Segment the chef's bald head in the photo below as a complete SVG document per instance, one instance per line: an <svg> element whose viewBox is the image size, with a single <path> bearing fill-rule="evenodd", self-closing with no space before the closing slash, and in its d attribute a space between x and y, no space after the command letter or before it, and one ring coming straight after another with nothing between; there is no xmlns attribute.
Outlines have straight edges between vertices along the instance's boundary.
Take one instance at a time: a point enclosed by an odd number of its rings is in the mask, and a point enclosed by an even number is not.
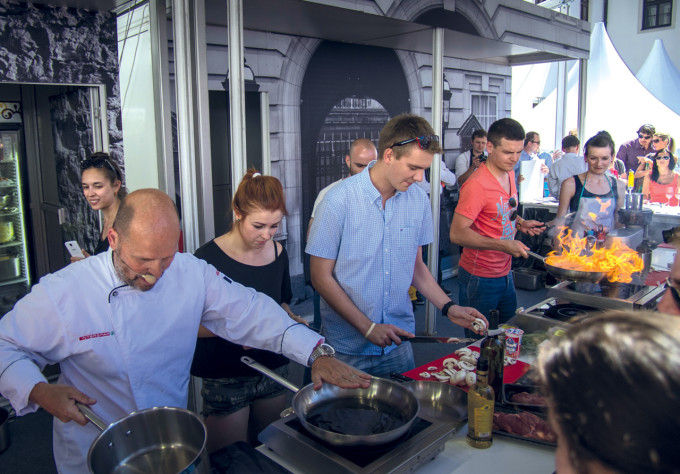
<svg viewBox="0 0 680 474"><path fill-rule="evenodd" d="M122 202L118 210L113 227L122 239L126 239L132 234L141 231L143 235L148 232L158 233L170 231L169 234L179 234L179 216L174 202L162 191L155 189L140 189L129 194Z"/></svg>

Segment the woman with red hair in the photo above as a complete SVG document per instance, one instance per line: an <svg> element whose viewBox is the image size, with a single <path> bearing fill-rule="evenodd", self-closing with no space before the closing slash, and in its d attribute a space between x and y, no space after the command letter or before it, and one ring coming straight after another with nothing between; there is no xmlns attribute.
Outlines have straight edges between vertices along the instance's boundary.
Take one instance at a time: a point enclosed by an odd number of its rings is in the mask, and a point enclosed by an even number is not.
<svg viewBox="0 0 680 474"><path fill-rule="evenodd" d="M253 445L257 445L257 434L269 424L277 419L285 406L286 396L284 387L240 362L240 356L248 355L286 378L288 370L288 359L281 355L266 351L246 348L217 337L201 326L191 370L192 375L203 378L203 414L208 431L207 450L211 452L238 441L247 441ZM232 201L232 210L235 219L230 230L199 248L195 253L234 281L268 295L283 307L290 317L300 323L307 324L303 319L293 313L289 306L292 296L287 252L284 247L272 239L287 213L282 185L277 178L263 175L251 168L240 183Z"/></svg>

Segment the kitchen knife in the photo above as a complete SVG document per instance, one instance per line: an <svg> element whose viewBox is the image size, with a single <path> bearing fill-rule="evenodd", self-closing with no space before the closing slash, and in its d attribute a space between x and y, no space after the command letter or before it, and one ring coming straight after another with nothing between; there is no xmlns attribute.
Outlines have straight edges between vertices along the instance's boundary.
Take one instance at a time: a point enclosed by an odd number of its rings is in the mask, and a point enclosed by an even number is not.
<svg viewBox="0 0 680 474"><path fill-rule="evenodd" d="M429 343L468 344L477 342L482 340L484 337L476 338L445 337L439 336L416 336L412 338L400 335L401 341L408 341L412 343ZM501 329L489 330L488 335L492 336L502 334L505 332Z"/></svg>

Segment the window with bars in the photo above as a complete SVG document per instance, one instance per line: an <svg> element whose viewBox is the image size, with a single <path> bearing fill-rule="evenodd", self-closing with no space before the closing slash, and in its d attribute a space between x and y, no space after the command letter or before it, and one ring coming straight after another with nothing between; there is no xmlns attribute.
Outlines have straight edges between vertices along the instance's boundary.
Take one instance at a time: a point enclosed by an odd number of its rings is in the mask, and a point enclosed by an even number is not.
<svg viewBox="0 0 680 474"><path fill-rule="evenodd" d="M673 0L643 0L643 11L642 30L671 26Z"/></svg>
<svg viewBox="0 0 680 474"><path fill-rule="evenodd" d="M497 120L498 116L497 101L497 96L489 94L471 94L471 111L487 131L493 122Z"/></svg>

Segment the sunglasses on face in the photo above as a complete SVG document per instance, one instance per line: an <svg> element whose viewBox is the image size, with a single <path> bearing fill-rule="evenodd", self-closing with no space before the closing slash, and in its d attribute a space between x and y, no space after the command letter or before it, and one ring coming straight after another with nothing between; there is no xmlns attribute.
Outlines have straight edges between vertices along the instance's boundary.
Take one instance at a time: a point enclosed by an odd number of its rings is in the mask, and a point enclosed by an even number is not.
<svg viewBox="0 0 680 474"><path fill-rule="evenodd" d="M80 165L81 171L85 170L92 167L97 168L102 168L106 167L113 172L117 179L122 179L118 172L109 161L107 158L101 157L97 157L95 158L91 158L81 161Z"/></svg>
<svg viewBox="0 0 680 474"><path fill-rule="evenodd" d="M421 149L426 150L430 147L431 144L439 142L439 137L436 135L432 135L428 136L422 136L409 139L394 143L391 147L406 145L406 144L411 143L415 141Z"/></svg>
<svg viewBox="0 0 680 474"><path fill-rule="evenodd" d="M666 280L664 287L670 290L674 301L676 305L676 306L680 307L680 290L679 290L675 287L671 281L670 277L667 277Z"/></svg>
<svg viewBox="0 0 680 474"><path fill-rule="evenodd" d="M649 135L645 135L638 133L638 137L641 139L643 139L647 140L651 138L651 136Z"/></svg>
<svg viewBox="0 0 680 474"><path fill-rule="evenodd" d="M664 156L658 156L654 159L659 160L668 161L670 160L670 156L666 155Z"/></svg>
<svg viewBox="0 0 680 474"><path fill-rule="evenodd" d="M535 144L539 145L542 143L539 141L530 141Z"/></svg>
<svg viewBox="0 0 680 474"><path fill-rule="evenodd" d="M654 143L658 143L663 142L666 140L658 138L654 138L652 141Z"/></svg>
<svg viewBox="0 0 680 474"><path fill-rule="evenodd" d="M517 207L517 201L515 197L514 196L509 199L508 203L510 207L514 209L515 208ZM517 219L518 213L516 209L511 213L510 219L511 221L515 221Z"/></svg>

